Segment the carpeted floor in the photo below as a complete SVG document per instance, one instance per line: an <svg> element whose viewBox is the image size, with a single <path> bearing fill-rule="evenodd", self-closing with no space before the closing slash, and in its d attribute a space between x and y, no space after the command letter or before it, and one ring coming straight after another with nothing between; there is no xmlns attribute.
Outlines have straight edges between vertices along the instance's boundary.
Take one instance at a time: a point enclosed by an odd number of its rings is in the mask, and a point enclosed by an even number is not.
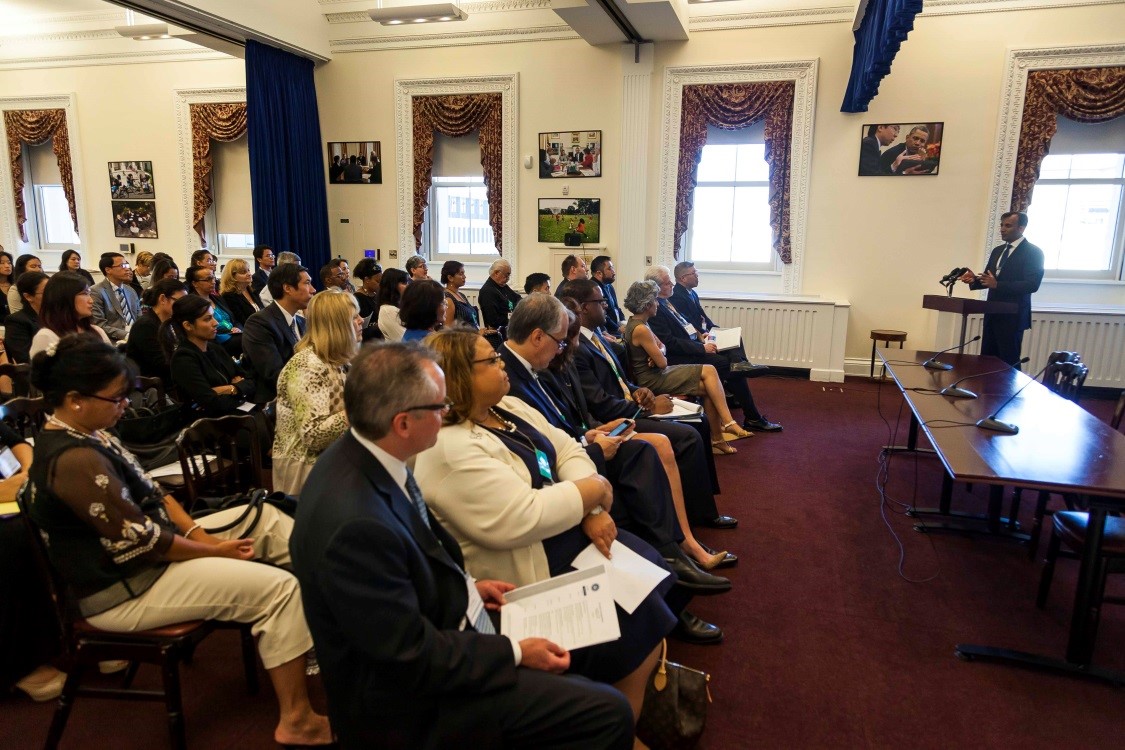
<svg viewBox="0 0 1125 750"><path fill-rule="evenodd" d="M1063 654L1077 563L1061 560L1047 610L1033 606L1040 565L1027 560L1025 547L998 541L946 535L927 537L911 530L912 523L889 504L885 514L904 548L903 577L899 573L899 547L884 522L876 482L879 449L899 419L901 442L907 419L895 387L856 380L842 386L766 377L753 382L756 401L786 431L737 442L738 455L718 458L724 489L720 508L742 520L737 531L699 533L708 544L738 553L742 563L730 573L736 588L726 596L697 599L690 609L725 628L727 641L719 647L693 647L672 641L671 658L712 673L713 700L703 749L824 747L921 748L972 747L1121 747L1125 723L1125 692L1102 685L993 664L961 662L952 653L956 642L974 642L1058 655ZM259 697L245 696L235 635L221 632L204 644L183 676L189 745L194 748L270 748L276 708L267 680ZM167 747L162 708L152 704L83 700L74 709L62 747L126 750ZM0 748L40 747L54 706L0 697ZM897 457L891 462L888 494L898 501L936 504L941 470L935 460ZM1105 608L1095 661L1125 672L1125 607ZM988 490L978 486L974 495L957 486L955 507L983 509ZM1091 401L1082 404L1104 419L1113 402ZM1125 594L1125 581L1111 579L1111 590ZM155 671L148 667L141 678L156 683ZM314 699L323 707L322 693L314 684Z"/></svg>

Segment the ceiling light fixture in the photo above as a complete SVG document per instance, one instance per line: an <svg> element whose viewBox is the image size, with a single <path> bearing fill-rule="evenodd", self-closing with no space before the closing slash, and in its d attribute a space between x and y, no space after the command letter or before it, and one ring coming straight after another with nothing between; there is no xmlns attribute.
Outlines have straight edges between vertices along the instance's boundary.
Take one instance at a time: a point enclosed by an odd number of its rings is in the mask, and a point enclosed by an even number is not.
<svg viewBox="0 0 1125 750"><path fill-rule="evenodd" d="M137 40L169 39L171 36L167 23L152 23L150 24L139 24L119 26L114 26L115 30L120 36Z"/></svg>
<svg viewBox="0 0 1125 750"><path fill-rule="evenodd" d="M374 8L367 11L372 20L386 26L408 23L421 23L463 21L468 18L468 14L453 3L432 4Z"/></svg>

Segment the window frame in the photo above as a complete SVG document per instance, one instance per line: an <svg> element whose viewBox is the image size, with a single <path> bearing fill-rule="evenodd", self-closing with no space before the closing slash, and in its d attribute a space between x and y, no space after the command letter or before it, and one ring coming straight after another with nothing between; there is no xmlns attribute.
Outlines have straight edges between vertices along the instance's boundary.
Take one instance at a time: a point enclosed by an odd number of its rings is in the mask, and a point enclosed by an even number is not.
<svg viewBox="0 0 1125 750"><path fill-rule="evenodd" d="M441 228L434 219L435 213L432 209L436 204L439 189L453 187L484 188L483 177L473 176L460 177L459 176L432 176L423 223L423 246L426 257L436 263L454 260L464 263L491 263L501 257L492 243L490 253L441 253L436 249L440 246L439 235ZM481 224L491 229L487 219L469 216L471 224ZM456 182L436 182L438 177L444 180L459 180Z"/></svg>

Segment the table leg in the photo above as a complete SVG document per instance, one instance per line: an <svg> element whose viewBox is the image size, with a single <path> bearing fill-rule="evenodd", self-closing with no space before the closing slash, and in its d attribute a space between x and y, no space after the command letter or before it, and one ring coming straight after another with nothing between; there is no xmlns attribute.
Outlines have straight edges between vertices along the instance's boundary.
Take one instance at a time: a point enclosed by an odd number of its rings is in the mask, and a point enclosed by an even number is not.
<svg viewBox="0 0 1125 750"><path fill-rule="evenodd" d="M988 513L984 515L952 511L951 506L953 480L949 473L944 473L939 508L911 508L906 512L909 516L921 519L913 528L920 533L939 532L951 532L986 535L1018 542L1025 542L1029 540L1029 535L1020 531L1018 520L1001 516L1004 486L991 486ZM925 523L926 516L937 519L936 523Z"/></svg>
<svg viewBox="0 0 1125 750"><path fill-rule="evenodd" d="M966 341L967 323L967 314L963 313L962 315L962 319L960 335L960 341L961 347L964 347Z"/></svg>
<svg viewBox="0 0 1125 750"><path fill-rule="evenodd" d="M1076 664L1089 664L1094 646L1093 639L1094 617L1092 604L1096 596L1094 589L1097 584L1097 571L1104 532L1106 508L1091 504L1087 526L1071 621L1066 660Z"/></svg>
<svg viewBox="0 0 1125 750"><path fill-rule="evenodd" d="M931 448L917 448L919 423L915 414L911 411L906 445L887 445L883 446L883 451L890 453L912 453L926 455L936 455L936 452Z"/></svg>
<svg viewBox="0 0 1125 750"><path fill-rule="evenodd" d="M870 369L869 377L873 379L875 363L876 353L876 349L877 341L873 339L872 343L872 347Z"/></svg>

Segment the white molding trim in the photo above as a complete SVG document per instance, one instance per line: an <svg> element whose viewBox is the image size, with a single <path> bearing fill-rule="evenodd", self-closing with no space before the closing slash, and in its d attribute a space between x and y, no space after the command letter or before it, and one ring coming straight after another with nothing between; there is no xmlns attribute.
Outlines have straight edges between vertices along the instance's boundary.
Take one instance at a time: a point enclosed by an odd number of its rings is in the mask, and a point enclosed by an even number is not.
<svg viewBox="0 0 1125 750"><path fill-rule="evenodd" d="M421 34L391 34L330 40L329 45L332 53L340 53L405 49L443 48L453 46L475 46L497 44L580 39L579 35L567 24L479 31Z"/></svg>
<svg viewBox="0 0 1125 750"><path fill-rule="evenodd" d="M792 264L782 264L782 287L785 294L800 294L802 287L802 273L805 244L817 78L819 59L815 59L726 65L671 67L665 69L663 115L661 121L663 132L658 227L655 263L670 266L674 263L672 251L674 233L679 141L683 86L693 84L792 80L795 85L791 154L790 225Z"/></svg>
<svg viewBox="0 0 1125 750"><path fill-rule="evenodd" d="M1028 73L1033 70L1074 68L1100 66L1125 66L1125 44L1107 44L1070 47L1008 50L1004 80L1000 94L1000 107L989 209L983 234L984 241L980 257L986 262L1001 215L1010 209L1015 164L1024 106Z"/></svg>
<svg viewBox="0 0 1125 750"><path fill-rule="evenodd" d="M519 73L488 76L421 79L395 79L394 90L396 142L396 178L399 234L398 239L400 257L404 260L417 252L413 234L413 166L412 100L415 96L486 93L498 92L502 95L503 143L502 165L504 178L502 198L503 204L503 222L502 245L504 249L504 258L512 264L514 275L518 269L518 225L519 219L518 186L520 177L518 156L519 136Z"/></svg>
<svg viewBox="0 0 1125 750"><path fill-rule="evenodd" d="M490 13L550 9L552 0L495 0L487 2L480 2L458 3L459 7L469 15ZM346 11L328 12L324 13L325 18L329 24L355 23L373 23L368 12L363 10L357 11ZM343 0L343 2L352 2L352 0ZM321 4L329 4L322 1Z"/></svg>
<svg viewBox="0 0 1125 750"><path fill-rule="evenodd" d="M182 203L182 218L184 222L184 249L187 257L193 252L201 248L201 243L193 225L194 198L193 179L193 155L189 105L199 103L238 103L246 101L246 87L221 87L217 88L180 89L173 90L173 99L179 157L178 164L180 175L180 188Z"/></svg>
<svg viewBox="0 0 1125 750"><path fill-rule="evenodd" d="M193 49L163 50L140 52L106 53L81 55L39 56L35 57L0 59L0 71L5 70L38 69L65 67L80 67L129 64L196 61L205 60L229 60L235 58L220 52L202 48Z"/></svg>
<svg viewBox="0 0 1125 750"><path fill-rule="evenodd" d="M95 250L84 243L90 242L86 212L84 173L83 168L84 162L80 144L76 94L72 92L66 94L25 97L12 97L0 98L0 111L32 109L64 109L69 141L75 202L79 235L84 253L89 254ZM5 166L0 175L0 235L3 239L2 243L15 257L20 244L20 235L15 219L15 201L10 169L5 158ZM9 152L6 132L0 132L0 141L5 155Z"/></svg>

